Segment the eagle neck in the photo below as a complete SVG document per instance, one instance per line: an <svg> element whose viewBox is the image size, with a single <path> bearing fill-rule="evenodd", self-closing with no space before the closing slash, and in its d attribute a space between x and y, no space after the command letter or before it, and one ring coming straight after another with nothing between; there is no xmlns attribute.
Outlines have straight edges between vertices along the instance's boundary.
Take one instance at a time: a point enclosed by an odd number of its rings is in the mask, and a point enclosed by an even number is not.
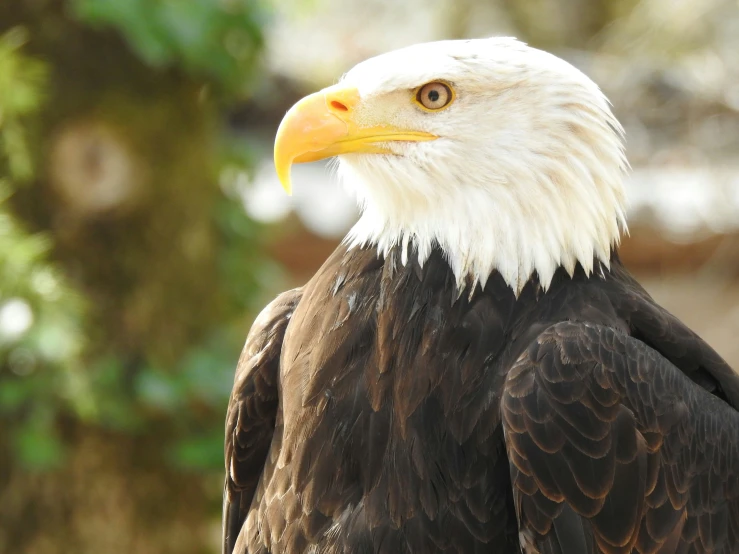
<svg viewBox="0 0 739 554"><path fill-rule="evenodd" d="M434 248L440 249L453 272L460 292L471 285L470 294L478 284L483 288L492 273L499 273L517 296L535 274L543 289L547 290L556 271L562 267L572 276L578 263L588 276L603 265L607 269L610 263L610 253L618 246L621 229L625 228L619 205L617 210L606 204L592 206L593 196L589 195L582 202L575 199L564 203L561 198L547 198L547 194L530 195L516 193L531 188L523 186L518 189L513 187L484 189L467 187L463 195L449 195L445 202L436 203L444 209L435 209L428 204L422 209L419 203L389 207L366 201L361 217L344 240L349 248L374 247L379 255L386 257L392 249L398 249L403 266L412 258L423 267Z"/></svg>

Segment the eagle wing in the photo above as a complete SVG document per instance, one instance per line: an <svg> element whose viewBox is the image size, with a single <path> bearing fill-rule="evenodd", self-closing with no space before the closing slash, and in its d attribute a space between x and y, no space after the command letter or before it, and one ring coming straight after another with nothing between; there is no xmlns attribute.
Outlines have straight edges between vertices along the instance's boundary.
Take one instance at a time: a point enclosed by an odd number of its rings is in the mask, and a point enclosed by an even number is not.
<svg viewBox="0 0 739 554"><path fill-rule="evenodd" d="M681 370L643 342L608 327L585 323L563 322L548 328L525 350L507 376L501 407L521 543L525 552L580 554L593 552L618 553L731 552L739 546L739 412L689 379Z"/></svg>
<svg viewBox="0 0 739 554"><path fill-rule="evenodd" d="M225 434L225 461L226 473L223 504L223 554L231 554L247 515L264 466L273 435L278 408L278 387L280 356L285 332L291 316L301 297L301 289L297 289L281 294L260 313L251 328L237 365L234 384L227 411Z"/></svg>

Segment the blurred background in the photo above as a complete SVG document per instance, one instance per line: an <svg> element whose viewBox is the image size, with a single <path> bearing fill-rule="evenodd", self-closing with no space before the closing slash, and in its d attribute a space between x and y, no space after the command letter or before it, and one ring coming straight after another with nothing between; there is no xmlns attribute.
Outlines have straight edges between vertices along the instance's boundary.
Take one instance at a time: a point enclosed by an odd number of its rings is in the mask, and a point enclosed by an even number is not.
<svg viewBox="0 0 739 554"><path fill-rule="evenodd" d="M3 0L0 4L0 553L56 554L211 553L219 552L223 424L235 363L253 317L277 292L303 283L316 270L356 218L355 206L320 163L294 168L295 197L285 197L270 165L273 135L285 110L302 95L332 83L356 62L383 51L430 39L510 35L560 55L585 71L605 90L626 128L632 172L628 180L631 235L622 247L623 258L655 297L707 339L735 368L739 365L739 4L735 0L278 0Z"/></svg>

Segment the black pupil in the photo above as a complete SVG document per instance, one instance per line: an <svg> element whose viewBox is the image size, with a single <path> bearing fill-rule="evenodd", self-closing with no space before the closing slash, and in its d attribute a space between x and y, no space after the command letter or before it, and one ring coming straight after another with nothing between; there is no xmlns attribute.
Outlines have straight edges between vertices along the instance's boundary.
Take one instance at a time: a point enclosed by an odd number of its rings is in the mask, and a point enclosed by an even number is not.
<svg viewBox="0 0 739 554"><path fill-rule="evenodd" d="M432 90L428 92L428 98L431 102L435 102L439 100L440 95L438 91L439 90Z"/></svg>

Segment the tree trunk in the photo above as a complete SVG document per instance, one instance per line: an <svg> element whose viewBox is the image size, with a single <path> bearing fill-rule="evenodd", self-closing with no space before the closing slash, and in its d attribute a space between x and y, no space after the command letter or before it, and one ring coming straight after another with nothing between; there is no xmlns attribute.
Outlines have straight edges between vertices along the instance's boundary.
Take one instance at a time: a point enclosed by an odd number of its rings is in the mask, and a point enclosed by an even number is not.
<svg viewBox="0 0 739 554"><path fill-rule="evenodd" d="M128 376L120 381L133 389L136 372L144 365L168 369L224 315L223 295L217 295L218 264L213 210L220 193L215 178L215 139L218 112L200 83L176 71L157 71L142 64L114 32L91 30L70 18L67 5L58 1L0 2L0 32L21 24L30 33L26 53L46 61L51 72L48 100L42 112L36 181L18 193L13 206L30 229L47 232L53 239L53 257L89 303L89 360L117 359ZM0 552L34 554L207 552L217 543L219 482L211 475L173 471L165 446L177 430L177 424L149 417L146 429L107 430L72 417L56 422L70 454L55 471L36 472L20 466L11 454L6 432L0 431ZM83 372L98 371L93 364Z"/></svg>

